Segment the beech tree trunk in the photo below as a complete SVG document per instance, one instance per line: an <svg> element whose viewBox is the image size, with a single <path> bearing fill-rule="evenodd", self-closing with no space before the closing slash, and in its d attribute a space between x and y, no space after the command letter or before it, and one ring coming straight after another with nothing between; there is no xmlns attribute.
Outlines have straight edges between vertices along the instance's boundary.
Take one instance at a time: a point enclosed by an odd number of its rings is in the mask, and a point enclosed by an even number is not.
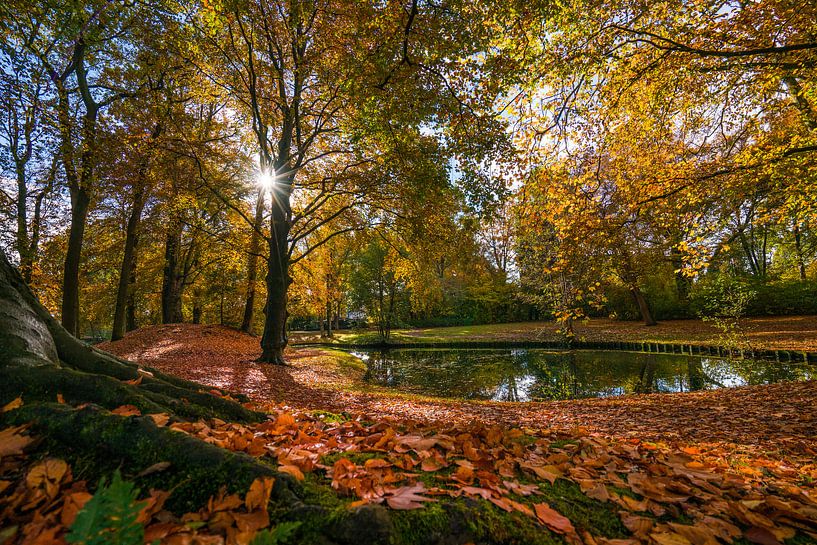
<svg viewBox="0 0 817 545"><path fill-rule="evenodd" d="M135 189L133 201L133 206L127 223L125 245L121 266L113 320L111 340L121 339L126 331L126 315L128 302L133 300L132 293L135 280L137 261L137 250L139 239L139 233L141 217L145 202L145 189L142 185Z"/></svg>
<svg viewBox="0 0 817 545"><path fill-rule="evenodd" d="M180 252L182 227L179 221L173 220L167 234L165 246L165 262L163 272L162 297L162 324L179 323L183 321L182 308L182 288L183 278L179 271L180 267Z"/></svg>
<svg viewBox="0 0 817 545"><path fill-rule="evenodd" d="M75 336L79 336L79 271L84 233L90 202L90 194L85 188L76 187L71 189L71 220L68 243L64 265L63 277L62 314L62 324L68 332Z"/></svg>
<svg viewBox="0 0 817 545"><path fill-rule="evenodd" d="M244 312L241 326L241 330L247 333L251 333L254 313L258 263L258 257L261 247L261 236L260 232L262 228L263 218L265 208L264 201L264 189L261 188L258 194L254 219L253 232L251 236L250 251L248 258L247 277L247 288Z"/></svg>
<svg viewBox="0 0 817 545"><path fill-rule="evenodd" d="M271 224L270 235L268 239L268 256L267 263L268 269L266 279L267 297L264 309L266 318L261 342L262 354L258 361L272 364L285 365L283 353L288 341L286 327L288 315L287 306L287 293L292 280L289 274L289 238L291 211L289 199L291 185L282 181L277 185L282 187L272 190Z"/></svg>

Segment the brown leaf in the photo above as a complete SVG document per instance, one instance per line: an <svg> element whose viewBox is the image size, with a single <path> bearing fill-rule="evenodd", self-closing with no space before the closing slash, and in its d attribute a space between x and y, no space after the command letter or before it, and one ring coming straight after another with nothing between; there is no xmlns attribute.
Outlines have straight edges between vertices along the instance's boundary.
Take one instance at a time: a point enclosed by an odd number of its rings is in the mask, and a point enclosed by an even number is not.
<svg viewBox="0 0 817 545"><path fill-rule="evenodd" d="M430 502L437 501L424 496L418 495L425 492L425 487L421 484L414 484L416 485L406 486L393 490L391 494L386 497L386 502L392 509L399 510L406 510L422 508L424 502Z"/></svg>
<svg viewBox="0 0 817 545"><path fill-rule="evenodd" d="M780 541L777 538L770 530L756 526L754 526L744 531L744 537L751 542L761 545L781 545Z"/></svg>
<svg viewBox="0 0 817 545"><path fill-rule="evenodd" d="M146 415L152 419L157 426L162 427L166 425L170 418L169 414L161 413L157 413L153 414Z"/></svg>
<svg viewBox="0 0 817 545"><path fill-rule="evenodd" d="M296 466L287 464L288 465L279 465L278 470L283 473L286 473L294 477L301 482L305 477L302 471Z"/></svg>
<svg viewBox="0 0 817 545"><path fill-rule="evenodd" d="M676 533L682 536L694 545L718 545L718 542L713 532L706 527L701 525L693 526L675 523L669 523L668 526Z"/></svg>
<svg viewBox="0 0 817 545"><path fill-rule="evenodd" d="M271 477L259 477L253 481L245 497L245 505L248 511L252 511L259 509L266 511L272 489L275 479Z"/></svg>
<svg viewBox="0 0 817 545"><path fill-rule="evenodd" d="M569 519L554 510L546 503L534 504L534 509L538 520L547 526L552 531L562 534L571 534L575 533L575 529Z"/></svg>
<svg viewBox="0 0 817 545"><path fill-rule="evenodd" d="M650 535L653 541L654 541L660 545L690 545L691 542L684 537L674 532L657 532Z"/></svg>
<svg viewBox="0 0 817 545"><path fill-rule="evenodd" d="M136 407L132 405L123 405L116 408L111 411L114 415L115 414L122 416L137 416L141 415L141 411Z"/></svg>
<svg viewBox="0 0 817 545"><path fill-rule="evenodd" d="M84 506L87 501L91 499L92 495L88 492L78 491L65 496L62 510L60 514L60 521L63 526L68 527L74 522L77 514Z"/></svg>
<svg viewBox="0 0 817 545"><path fill-rule="evenodd" d="M19 454L30 444L34 441L34 437L21 435L19 432L25 428L25 426L18 426L0 430L0 457L2 457Z"/></svg>
<svg viewBox="0 0 817 545"><path fill-rule="evenodd" d="M34 489L40 488L44 489L48 498L52 499L56 497L59 490L59 486L68 471L68 466L66 462L60 459L49 458L35 465L31 468L26 476L26 483L29 488Z"/></svg>
<svg viewBox="0 0 817 545"><path fill-rule="evenodd" d="M142 477L159 472L163 471L171 466L171 462L164 461L162 462L158 462L141 471L141 472L137 474L137 477Z"/></svg>

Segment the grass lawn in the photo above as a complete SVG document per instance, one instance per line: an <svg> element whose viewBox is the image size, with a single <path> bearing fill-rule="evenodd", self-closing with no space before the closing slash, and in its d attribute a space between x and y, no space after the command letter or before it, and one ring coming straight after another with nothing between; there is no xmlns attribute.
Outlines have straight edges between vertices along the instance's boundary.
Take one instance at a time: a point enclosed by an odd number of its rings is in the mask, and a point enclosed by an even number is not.
<svg viewBox="0 0 817 545"><path fill-rule="evenodd" d="M722 344L720 331L712 325L698 320L665 320L653 327L646 327L641 322L621 321L598 318L577 323L575 328L577 339L587 341L629 341L674 342L686 344ZM514 323L428 328L397 329L392 331L390 343L470 341L509 341L558 340L555 322L520 322ZM817 316L786 316L782 317L758 317L745 319L743 325L749 342L754 348L784 350L817 351ZM379 341L376 330L337 330L332 340L321 339L318 332L293 332L290 337L293 343L335 342L340 343L366 343Z"/></svg>

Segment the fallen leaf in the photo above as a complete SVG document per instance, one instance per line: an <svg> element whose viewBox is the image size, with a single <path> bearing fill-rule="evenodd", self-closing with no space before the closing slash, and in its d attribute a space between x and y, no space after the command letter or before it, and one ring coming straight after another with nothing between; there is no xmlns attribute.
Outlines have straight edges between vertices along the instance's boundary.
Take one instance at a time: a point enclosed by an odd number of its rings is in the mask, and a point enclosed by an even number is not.
<svg viewBox="0 0 817 545"><path fill-rule="evenodd" d="M252 511L258 509L262 509L266 511L272 489L275 479L272 477L259 477L253 481L245 497L245 505L248 511Z"/></svg>
<svg viewBox="0 0 817 545"><path fill-rule="evenodd" d="M1 412L5 413L18 408L23 405L22 397L20 396L3 406Z"/></svg>
<svg viewBox="0 0 817 545"><path fill-rule="evenodd" d="M422 508L424 502L432 502L436 500L424 496L418 495L426 492L425 487L421 484L410 485L393 490L390 495L386 497L386 502L392 509L399 510L406 510Z"/></svg>
<svg viewBox="0 0 817 545"><path fill-rule="evenodd" d="M552 531L562 534L571 534L575 533L575 529L569 519L554 510L546 503L533 504L534 510L538 520L547 526Z"/></svg>
<svg viewBox="0 0 817 545"><path fill-rule="evenodd" d="M279 465L278 471L288 474L294 477L301 482L305 477L303 473L297 466L293 465Z"/></svg>
<svg viewBox="0 0 817 545"><path fill-rule="evenodd" d="M115 414L122 416L137 416L141 415L141 411L136 407L132 405L123 405L116 408L111 411L114 415Z"/></svg>
<svg viewBox="0 0 817 545"><path fill-rule="evenodd" d="M137 474L137 477L142 477L159 472L163 471L171 466L171 462L164 461L162 462L158 462L141 471L141 472Z"/></svg>
<svg viewBox="0 0 817 545"><path fill-rule="evenodd" d="M20 432L25 426L19 426L17 427L12 427L0 430L0 457L14 455L22 453L25 448L34 441L34 437L21 435Z"/></svg>

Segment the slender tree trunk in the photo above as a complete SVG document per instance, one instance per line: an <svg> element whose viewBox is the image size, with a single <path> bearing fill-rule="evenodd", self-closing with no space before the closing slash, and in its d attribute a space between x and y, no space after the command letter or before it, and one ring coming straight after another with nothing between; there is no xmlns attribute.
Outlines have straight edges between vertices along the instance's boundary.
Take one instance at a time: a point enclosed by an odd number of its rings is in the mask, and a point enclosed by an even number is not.
<svg viewBox="0 0 817 545"><path fill-rule="evenodd" d="M90 202L90 196L87 190L81 187L71 188L71 220L68 243L64 265L63 282L62 313L62 324L68 332L75 336L79 336L79 271L84 233Z"/></svg>
<svg viewBox="0 0 817 545"><path fill-rule="evenodd" d="M113 320L112 334L111 339L116 341L124 336L126 328L126 311L129 297L132 293L137 263L137 251L141 218L145 202L145 187L141 185L135 189L132 208L126 228L126 235L124 251L121 266Z"/></svg>
<svg viewBox="0 0 817 545"><path fill-rule="evenodd" d="M136 319L136 296L135 292L136 278L136 267L133 267L130 272L130 276L129 283L130 289L128 290L126 304L126 332L134 331L138 325ZM134 254L134 261L138 261L137 250Z"/></svg>
<svg viewBox="0 0 817 545"><path fill-rule="evenodd" d="M795 223L793 231L794 236L795 252L800 280L807 280L805 261L802 246L802 235L799 223Z"/></svg>
<svg viewBox="0 0 817 545"><path fill-rule="evenodd" d="M165 262L163 274L162 297L162 323L166 324L173 323L179 323L183 321L181 301L182 287L182 278L179 272L179 257L182 227L178 220L173 220L167 234L165 249Z"/></svg>
<svg viewBox="0 0 817 545"><path fill-rule="evenodd" d="M340 329L339 325L341 310L341 302L339 299L337 302L336 308L336 312L334 316L335 323L334 324L334 328L336 331Z"/></svg>
<svg viewBox="0 0 817 545"><path fill-rule="evenodd" d="M241 326L241 330L247 333L252 331L256 290L258 255L261 249L261 232L265 207L264 200L264 189L260 188L258 195L256 205L253 231L251 236L250 251L248 258L247 277L247 287L244 311Z"/></svg>
<svg viewBox="0 0 817 545"><path fill-rule="evenodd" d="M288 315L287 306L287 293L292 280L289 274L289 238L291 211L289 199L291 192L291 179L278 181L272 191L271 222L270 235L268 239L268 269L266 278L267 296L264 312L266 317L261 342L262 354L258 361L272 364L285 365L283 353L288 341L286 327ZM283 168L276 168L277 173Z"/></svg>
<svg viewBox="0 0 817 545"><path fill-rule="evenodd" d="M332 305L330 301L327 301L325 306L326 328L326 334L328 338L333 338L332 321Z"/></svg>
<svg viewBox="0 0 817 545"><path fill-rule="evenodd" d="M635 285L630 287L630 291L638 308L644 322L646 326L654 326L658 324L653 317L646 299L640 289Z"/></svg>
<svg viewBox="0 0 817 545"><path fill-rule="evenodd" d="M16 214L17 232L16 245L20 260L20 265L19 270L24 280L28 283L31 281L31 271L33 264L33 258L30 254L31 248L28 232L27 203L28 194L26 182L25 169L24 165L16 165L17 190Z"/></svg>

